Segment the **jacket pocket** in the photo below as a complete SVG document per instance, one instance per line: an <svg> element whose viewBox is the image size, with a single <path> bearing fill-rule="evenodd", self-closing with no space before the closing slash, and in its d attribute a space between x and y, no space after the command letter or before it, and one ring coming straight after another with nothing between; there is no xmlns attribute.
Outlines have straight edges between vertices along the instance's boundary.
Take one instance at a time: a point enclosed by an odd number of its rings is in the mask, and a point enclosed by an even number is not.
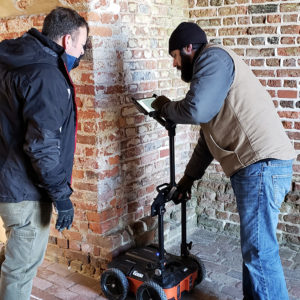
<svg viewBox="0 0 300 300"><path fill-rule="evenodd" d="M213 153L214 153L216 157L215 157L216 159L220 158L221 159L228 156L236 155L236 153L234 151L226 150L219 146L215 141L211 134L209 135L211 143L212 144L214 148Z"/></svg>
<svg viewBox="0 0 300 300"><path fill-rule="evenodd" d="M242 168L245 167L237 153L234 151L226 150L221 147L216 143L211 134L209 136L209 140L207 143L210 150L215 159L220 163L224 171L227 176L231 176L233 172Z"/></svg>

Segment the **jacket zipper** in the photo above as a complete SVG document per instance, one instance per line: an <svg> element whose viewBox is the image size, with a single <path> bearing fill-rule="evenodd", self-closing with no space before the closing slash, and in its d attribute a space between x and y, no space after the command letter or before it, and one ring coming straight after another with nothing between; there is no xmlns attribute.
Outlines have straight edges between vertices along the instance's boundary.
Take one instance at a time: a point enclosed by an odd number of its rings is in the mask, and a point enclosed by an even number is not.
<svg viewBox="0 0 300 300"><path fill-rule="evenodd" d="M78 120L77 115L78 117L78 111L76 101L76 90L72 80L70 76L67 68L65 62L64 64L65 68L70 82L73 88L74 94L73 101L75 108L75 134L74 153L73 158L75 155L76 150L77 136L78 124ZM70 186L72 183L72 175L71 173Z"/></svg>

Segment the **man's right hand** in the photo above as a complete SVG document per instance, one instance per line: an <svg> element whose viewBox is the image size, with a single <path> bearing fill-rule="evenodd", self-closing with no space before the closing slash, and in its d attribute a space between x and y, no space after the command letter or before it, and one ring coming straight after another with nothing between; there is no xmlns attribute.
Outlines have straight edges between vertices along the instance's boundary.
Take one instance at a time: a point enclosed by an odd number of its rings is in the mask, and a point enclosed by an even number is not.
<svg viewBox="0 0 300 300"><path fill-rule="evenodd" d="M60 232L64 230L65 228L70 229L73 221L74 215L74 210L73 205L69 198L66 198L68 199L54 201L54 204L58 214L56 223L55 228Z"/></svg>

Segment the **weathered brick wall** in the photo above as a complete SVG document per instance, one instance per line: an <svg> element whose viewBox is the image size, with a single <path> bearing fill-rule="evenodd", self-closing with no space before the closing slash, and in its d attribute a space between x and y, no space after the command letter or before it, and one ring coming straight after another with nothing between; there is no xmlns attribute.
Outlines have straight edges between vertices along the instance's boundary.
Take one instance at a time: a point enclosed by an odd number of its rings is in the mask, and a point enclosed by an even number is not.
<svg viewBox="0 0 300 300"><path fill-rule="evenodd" d="M300 66L299 54L300 54L299 18L300 2L296 1L239 0L235 1L229 0L189 0L189 12L190 20L200 25L208 35L211 42L222 44L232 49L244 59L272 96L276 108L286 130L298 154L294 167L294 176L292 190L286 198L282 206L278 231L279 240L283 243L287 242L298 245L300 244L300 216L299 212L300 198L300 108L299 94ZM194 201L197 206L198 225L213 230L221 230L230 233L239 234L239 219L236 208L234 197L229 180L225 178L218 164L212 164L202 180L195 185ZM193 128L197 132L199 128Z"/></svg>
<svg viewBox="0 0 300 300"><path fill-rule="evenodd" d="M139 98L157 93L166 95L173 99L181 99L187 88L172 66L172 62L167 52L168 38L173 29L183 20L197 21L215 42L220 42L234 49L242 55L273 96L286 128L295 147L300 151L299 132L299 97L297 88L299 83L299 38L295 33L298 14L296 1L284 1L281 6L277 0L269 4L273 10L276 5L276 13L272 12L266 2L234 1L135 0L99 1L68 0L60 2L71 5L86 17L91 27L89 49L79 68L70 73L76 86L79 122L78 135L73 177L75 216L74 224L71 230L59 234L52 225L47 254L49 258L65 263L80 271L97 275L111 256L134 244L141 244L152 239L156 223L148 217L151 203L156 194L155 186L169 180L168 136L165 130L154 121L137 113L131 101L132 96ZM202 181L197 183L198 187L188 209L190 231L195 226L198 216L198 224L214 230L236 231L238 227L238 217L230 184L217 164L212 164ZM279 233L284 241L299 243L299 156L295 167L294 190L283 205ZM178 178L182 173L197 139L199 128L178 125L176 139L176 170ZM32 27L41 28L45 15L0 18L0 39L17 37ZM180 216L178 208L168 203L166 215L165 233L168 241L178 240ZM256 8L261 10L267 5L264 13L257 13Z"/></svg>
<svg viewBox="0 0 300 300"><path fill-rule="evenodd" d="M91 29L90 34L90 49L86 60L72 75L77 86L77 95L79 107L79 122L78 141L74 167L73 184L75 192L73 198L76 216L73 228L60 235L53 229L48 254L60 252L59 259L80 270L91 273L98 273L102 263L114 255L136 243L151 239L154 234L155 222L149 218L151 202L156 194L155 187L163 182L168 181L168 171L169 165L168 138L166 130L149 118L138 113L132 102L131 97L140 98L154 94L166 94L173 98L182 96L186 87L177 77L167 50L168 38L171 31L183 18L187 18L187 3L181 1L161 0L152 1L103 1L89 5L87 16ZM187 157L187 153L190 149L187 135L179 127L176 146L177 156ZM187 159L178 164L177 169L182 171ZM172 225L166 224L166 234Z"/></svg>

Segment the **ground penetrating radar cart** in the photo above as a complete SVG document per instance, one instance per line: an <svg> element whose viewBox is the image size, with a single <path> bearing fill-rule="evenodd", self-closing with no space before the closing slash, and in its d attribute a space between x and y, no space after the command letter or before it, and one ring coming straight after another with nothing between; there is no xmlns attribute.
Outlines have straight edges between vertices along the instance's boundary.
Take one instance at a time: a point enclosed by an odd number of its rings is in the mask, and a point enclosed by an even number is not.
<svg viewBox="0 0 300 300"><path fill-rule="evenodd" d="M127 299L129 293L134 294L137 300L180 300L183 294L190 291L205 278L205 268L201 260L197 257L188 253L192 246L192 242L187 243L186 238L186 198L181 201L181 234L182 238L181 245L181 255L177 256L166 252L164 248L164 235L163 218L165 211L165 204L170 201L176 198L177 190L175 179L175 161L174 140L176 128L176 124L168 120L161 118L151 107L151 103L155 100L155 96L138 100L133 100L139 111L153 118L167 129L169 137L170 159L170 183L166 183L159 185L156 189L158 193L151 206L151 217L158 216L158 245L152 245L144 247L131 249L115 258L109 264L109 269L104 272L101 277L101 288L105 296L111 300L123 300Z"/></svg>

